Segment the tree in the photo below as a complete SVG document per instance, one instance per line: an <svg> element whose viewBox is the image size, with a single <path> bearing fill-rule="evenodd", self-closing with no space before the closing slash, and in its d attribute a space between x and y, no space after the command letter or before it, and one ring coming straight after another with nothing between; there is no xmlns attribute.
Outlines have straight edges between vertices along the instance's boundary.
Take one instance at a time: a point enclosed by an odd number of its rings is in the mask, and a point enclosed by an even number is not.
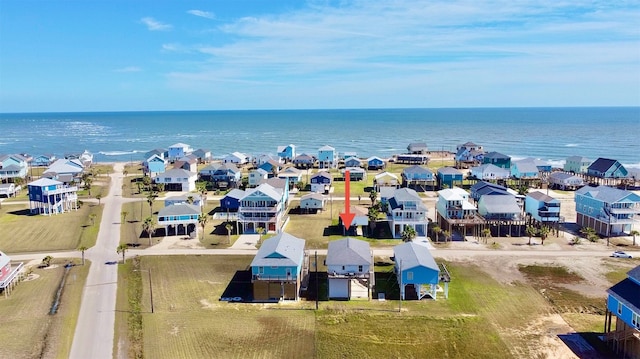
<svg viewBox="0 0 640 359"><path fill-rule="evenodd" d="M581 237L577 236L574 236L571 241L570 244L573 245L579 245L581 242Z"/></svg>
<svg viewBox="0 0 640 359"><path fill-rule="evenodd" d="M585 227L580 230L580 233L584 235L588 241L593 242L597 242L599 238L596 231L593 228L589 227Z"/></svg>
<svg viewBox="0 0 640 359"><path fill-rule="evenodd" d="M42 261L42 265L45 267L49 267L53 258L53 257L48 255L44 257Z"/></svg>
<svg viewBox="0 0 640 359"><path fill-rule="evenodd" d="M367 218L368 216L369 223L372 233L376 226L377 220L379 213L379 209L375 206L371 206L368 211Z"/></svg>
<svg viewBox="0 0 640 359"><path fill-rule="evenodd" d="M128 171L126 170L127 169L123 170L123 177L126 177L128 175Z"/></svg>
<svg viewBox="0 0 640 359"><path fill-rule="evenodd" d="M119 254L122 254L122 262L124 265L125 261L125 254L128 249L128 248L127 244L123 244L125 243L121 244L116 248L116 252Z"/></svg>
<svg viewBox="0 0 640 359"><path fill-rule="evenodd" d="M374 206L377 199L378 193L374 190L373 190L369 193L369 197L371 201L371 206Z"/></svg>
<svg viewBox="0 0 640 359"><path fill-rule="evenodd" d="M88 195L91 196L92 179L90 175L91 174L85 173L82 176L82 180L84 184L83 188L88 191Z"/></svg>
<svg viewBox="0 0 640 359"><path fill-rule="evenodd" d="M149 246L153 245L152 244L151 239L156 230L156 221L154 217L152 216L148 216L144 221L142 226L143 232L144 230L147 234L149 239Z"/></svg>
<svg viewBox="0 0 640 359"><path fill-rule="evenodd" d="M408 242L413 241L417 234L415 230L412 226L408 225L405 225L401 235L402 239L404 242Z"/></svg>
<svg viewBox="0 0 640 359"><path fill-rule="evenodd" d="M551 231L551 229L547 226L542 226L538 231L539 237L540 235L542 245L544 245L544 242L548 236Z"/></svg>
<svg viewBox="0 0 640 359"><path fill-rule="evenodd" d="M95 221L97 217L98 216L94 213L93 213L89 215L89 218L91 222L92 227L93 226L95 225Z"/></svg>
<svg viewBox="0 0 640 359"><path fill-rule="evenodd" d="M208 216L204 213L201 213L198 218L198 222L202 228L201 240L204 240L205 228L206 225L208 220Z"/></svg>
<svg viewBox="0 0 640 359"><path fill-rule="evenodd" d="M156 188L158 192L164 192L165 188L165 184L163 183L158 183L157 185L156 183Z"/></svg>
<svg viewBox="0 0 640 359"><path fill-rule="evenodd" d="M444 230L442 233L444 237L445 241L446 242L450 240L452 235L451 236L451 232L447 230Z"/></svg>
<svg viewBox="0 0 640 359"><path fill-rule="evenodd" d="M527 225L525 231L529 239L528 245L531 245L531 238L535 236L537 233L537 232L536 228L530 225Z"/></svg>
<svg viewBox="0 0 640 359"><path fill-rule="evenodd" d="M263 235L266 233L266 229L263 227L258 227L256 230L259 236L258 242L260 245L262 236Z"/></svg>
<svg viewBox="0 0 640 359"><path fill-rule="evenodd" d="M147 201L150 207L150 213L152 216L153 212L153 205L154 201L158 196L156 192L150 191L152 192L149 192L146 198L147 198Z"/></svg>
<svg viewBox="0 0 640 359"><path fill-rule="evenodd" d="M296 188L300 191L302 191L306 188L306 184L304 182L300 181L299 181L295 184Z"/></svg>
<svg viewBox="0 0 640 359"><path fill-rule="evenodd" d="M82 265L86 264L85 263L85 252L88 248L85 246L81 246L76 250L81 251L82 261Z"/></svg>
<svg viewBox="0 0 640 359"><path fill-rule="evenodd" d="M122 211L121 214L122 219L122 223L125 223L128 215L128 212L126 211Z"/></svg>
<svg viewBox="0 0 640 359"><path fill-rule="evenodd" d="M138 190L138 194L140 194L142 191L142 183L139 181L136 182Z"/></svg>
<svg viewBox="0 0 640 359"><path fill-rule="evenodd" d="M633 237L633 241L632 245L635 246L636 246L636 236L639 235L640 235L640 232L637 230L631 230L629 234Z"/></svg>
<svg viewBox="0 0 640 359"><path fill-rule="evenodd" d="M228 244L230 244L230 237L232 229L233 229L233 225L231 223L227 222L226 226L225 224L225 229L227 230L228 238Z"/></svg>
<svg viewBox="0 0 640 359"><path fill-rule="evenodd" d="M432 232L435 234L436 238L436 242L439 242L439 235L442 231L441 227L436 224L432 228Z"/></svg>
<svg viewBox="0 0 640 359"><path fill-rule="evenodd" d="M142 181L146 189L150 191L151 179L149 176L144 175L142 178Z"/></svg>
<svg viewBox="0 0 640 359"><path fill-rule="evenodd" d="M102 195L100 194L98 194L94 197L98 200L99 205L101 205L101 201Z"/></svg>
<svg viewBox="0 0 640 359"><path fill-rule="evenodd" d="M488 241L488 240L491 236L491 230L488 228L487 228L482 231L483 238L485 245Z"/></svg>

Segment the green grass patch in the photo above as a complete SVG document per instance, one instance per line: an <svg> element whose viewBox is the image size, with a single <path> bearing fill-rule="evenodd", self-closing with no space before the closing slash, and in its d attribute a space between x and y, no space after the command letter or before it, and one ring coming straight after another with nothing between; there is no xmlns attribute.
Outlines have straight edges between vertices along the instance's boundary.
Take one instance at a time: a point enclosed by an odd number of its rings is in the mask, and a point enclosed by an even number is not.
<svg viewBox="0 0 640 359"><path fill-rule="evenodd" d="M577 274L568 270L564 267L560 266L522 265L518 267L521 272L534 281L541 281L558 284L559 283L575 283L583 280L584 278Z"/></svg>
<svg viewBox="0 0 640 359"><path fill-rule="evenodd" d="M63 276L65 259L53 259L51 268L43 269L32 269L33 279L18 283L9 297L0 296L0 314L3 324L0 328L0 336L3 340L0 349L0 358L33 358L37 357L58 358L68 358L70 351L78 316L82 293L89 267L89 262L84 266L75 266L70 269L62 294L57 314L49 315L50 310L55 294Z"/></svg>
<svg viewBox="0 0 640 359"><path fill-rule="evenodd" d="M81 246L91 247L95 244L102 214L102 207L95 204L84 204L78 210L50 216L44 215L31 215L27 205L19 205L3 206L0 210L0 248L9 253L40 251L66 250L75 249ZM91 214L97 215L93 225L90 219Z"/></svg>

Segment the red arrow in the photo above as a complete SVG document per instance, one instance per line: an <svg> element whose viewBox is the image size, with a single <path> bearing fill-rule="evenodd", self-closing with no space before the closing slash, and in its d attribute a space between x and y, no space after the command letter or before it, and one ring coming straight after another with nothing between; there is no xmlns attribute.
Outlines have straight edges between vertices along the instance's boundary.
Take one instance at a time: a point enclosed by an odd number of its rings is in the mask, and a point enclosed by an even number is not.
<svg viewBox="0 0 640 359"><path fill-rule="evenodd" d="M339 214L345 229L348 230L354 220L355 214L350 212L350 173L347 169L345 172L345 212Z"/></svg>

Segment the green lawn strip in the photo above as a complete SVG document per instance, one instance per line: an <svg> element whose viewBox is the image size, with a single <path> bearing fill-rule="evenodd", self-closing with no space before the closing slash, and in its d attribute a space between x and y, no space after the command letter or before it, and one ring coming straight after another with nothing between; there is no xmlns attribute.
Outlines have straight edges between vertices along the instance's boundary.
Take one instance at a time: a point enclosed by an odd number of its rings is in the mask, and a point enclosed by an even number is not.
<svg viewBox="0 0 640 359"><path fill-rule="evenodd" d="M102 214L102 207L95 204L84 204L76 211L72 211L50 216L46 215L31 215L27 205L3 206L0 210L0 248L9 253L40 251L67 250L75 249L82 245L90 247L95 244ZM97 215L92 225L90 218L91 214Z"/></svg>
<svg viewBox="0 0 640 359"><path fill-rule="evenodd" d="M0 348L0 358L19 358L46 357L67 358L69 353L77 321L82 292L88 271L89 265L72 267L68 275L57 314L49 315L55 294L64 274L63 264L67 263L67 259L53 259L51 267L44 269L34 268L32 272L38 278L18 283L8 298L0 297L0 316L3 324L0 328L0 337L3 338Z"/></svg>

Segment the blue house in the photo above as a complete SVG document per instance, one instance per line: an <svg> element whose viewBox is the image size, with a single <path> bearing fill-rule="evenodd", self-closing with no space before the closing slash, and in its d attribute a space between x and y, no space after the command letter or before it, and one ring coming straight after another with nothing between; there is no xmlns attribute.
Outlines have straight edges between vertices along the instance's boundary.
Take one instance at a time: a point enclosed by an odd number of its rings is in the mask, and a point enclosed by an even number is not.
<svg viewBox="0 0 640 359"><path fill-rule="evenodd" d="M275 236L267 239L263 241L250 266L251 268L254 301L265 301L298 300L301 281L305 273L303 273L303 266L305 259L305 254L304 250L305 240L293 236L285 232L281 232Z"/></svg>
<svg viewBox="0 0 640 359"><path fill-rule="evenodd" d="M163 158L156 154L155 154L148 158L143 162L143 169L144 173L152 177L154 177L166 171L166 162Z"/></svg>
<svg viewBox="0 0 640 359"><path fill-rule="evenodd" d="M511 176L517 179L530 179L539 177L539 169L534 160L532 159L524 159L519 161L514 161L511 166L510 169Z"/></svg>
<svg viewBox="0 0 640 359"><path fill-rule="evenodd" d="M278 146L277 149L277 154L279 158L282 162L291 162L296 157L296 153L295 146L296 145L290 144L286 146Z"/></svg>
<svg viewBox="0 0 640 359"><path fill-rule="evenodd" d="M305 169L312 168L315 163L316 159L313 157L307 154L303 154L296 156L293 161L294 164L296 168L300 168Z"/></svg>
<svg viewBox="0 0 640 359"><path fill-rule="evenodd" d="M599 158L591 164L587 169L587 175L596 177L601 178L623 178L628 176L628 172L622 164L616 160L612 159L603 158Z"/></svg>
<svg viewBox="0 0 640 359"><path fill-rule="evenodd" d="M8 155L0 156L0 182L5 181L10 179L21 178L25 178L27 174L28 166L28 162L23 156L16 154L12 155Z"/></svg>
<svg viewBox="0 0 640 359"><path fill-rule="evenodd" d="M435 181L433 173L430 169L416 165L415 165L404 168L401 175L402 179L402 186L405 187L423 186L430 185L435 186Z"/></svg>
<svg viewBox="0 0 640 359"><path fill-rule="evenodd" d="M607 290L608 295L607 302L607 309L605 315L605 328L604 339L612 350L621 358L640 358L640 265L627 272L627 278L619 282ZM613 322L615 318L615 325Z"/></svg>
<svg viewBox="0 0 640 359"><path fill-rule="evenodd" d="M77 192L78 188L75 186L68 186L61 182L47 178L41 178L28 184L29 207L31 213L51 215L67 212L78 209L77 198Z"/></svg>
<svg viewBox="0 0 640 359"><path fill-rule="evenodd" d="M168 159L172 162L178 159L186 156L192 153L193 149L188 145L183 143L176 143L168 148Z"/></svg>
<svg viewBox="0 0 640 359"><path fill-rule="evenodd" d="M426 246L412 242L408 242L393 247L394 254L395 270L400 289L400 296L402 300L411 299L422 299L428 295L433 299L436 299L437 288L441 278L440 274L440 270L429 250ZM444 293L446 299L448 296L448 282L445 280L445 288Z"/></svg>
<svg viewBox="0 0 640 359"><path fill-rule="evenodd" d="M198 205L185 203L177 203L166 206L159 210L157 224L165 228L165 235L169 236L176 235L184 235L195 236L199 218L202 212L202 208Z"/></svg>
<svg viewBox="0 0 640 359"><path fill-rule="evenodd" d="M367 168L370 170L379 170L385 168L385 161L379 157L375 156L374 156L367 158L366 163L367 161Z"/></svg>
<svg viewBox="0 0 640 359"><path fill-rule="evenodd" d="M456 151L455 157L455 161L457 165L473 165L477 164L482 163L483 158L485 153L483 147L472 142L467 142L457 146Z"/></svg>
<svg viewBox="0 0 640 359"><path fill-rule="evenodd" d="M233 189L227 193L220 201L220 207L223 212L237 212L240 205L240 199L245 196L245 191L238 189Z"/></svg>
<svg viewBox="0 0 640 359"><path fill-rule="evenodd" d="M362 161L359 159L355 157L349 157L344 160L345 167L361 167L362 165Z"/></svg>
<svg viewBox="0 0 640 359"><path fill-rule="evenodd" d="M225 163L216 168L216 169L211 176L211 181L215 183L218 187L236 187L240 183L242 174L240 170L232 163Z"/></svg>
<svg viewBox="0 0 640 359"><path fill-rule="evenodd" d="M525 213L526 213L539 223L548 224L556 223L560 221L560 200L556 199L538 191L534 191L527 194L525 198Z"/></svg>
<svg viewBox="0 0 640 359"><path fill-rule="evenodd" d="M455 168L451 167L442 167L437 170L437 177L438 185L441 189L445 187L452 188L457 185L461 185L463 180L463 175L460 171Z"/></svg>
<svg viewBox="0 0 640 359"><path fill-rule="evenodd" d="M586 173L588 168L592 162L588 158L581 156L571 156L567 157L565 163L563 167L564 171L573 173L578 174Z"/></svg>
<svg viewBox="0 0 640 359"><path fill-rule="evenodd" d="M329 172L325 171L320 171L313 175L310 180L311 190L312 192L323 193L328 193L332 182L332 176Z"/></svg>
<svg viewBox="0 0 640 359"><path fill-rule="evenodd" d="M578 226L593 228L598 233L604 236L628 234L632 229L635 215L640 214L640 196L632 192L606 186L591 187L586 185L575 192L575 198L577 217L576 222Z"/></svg>
<svg viewBox="0 0 640 359"><path fill-rule="evenodd" d="M484 164L492 164L500 168L509 169L511 165L511 158L508 156L494 151L484 154L482 162Z"/></svg>
<svg viewBox="0 0 640 359"><path fill-rule="evenodd" d="M338 154L334 148L330 146L326 145L318 149L318 156L319 168L337 168L339 159Z"/></svg>
<svg viewBox="0 0 640 359"><path fill-rule="evenodd" d="M31 161L32 166L37 167L46 167L53 163L56 159L56 156L52 154L42 154L44 155L39 155L33 158L32 163Z"/></svg>
<svg viewBox="0 0 640 359"><path fill-rule="evenodd" d="M276 161L271 159L264 162L264 163L260 164L258 168L263 170L266 171L269 175L269 177L273 177L278 174L278 173L280 169L280 164Z"/></svg>
<svg viewBox="0 0 640 359"><path fill-rule="evenodd" d="M510 195L506 187L489 182L483 181L479 181L470 188L471 197L476 201L478 201L482 195L487 195L487 194L491 195L495 194L504 195Z"/></svg>

